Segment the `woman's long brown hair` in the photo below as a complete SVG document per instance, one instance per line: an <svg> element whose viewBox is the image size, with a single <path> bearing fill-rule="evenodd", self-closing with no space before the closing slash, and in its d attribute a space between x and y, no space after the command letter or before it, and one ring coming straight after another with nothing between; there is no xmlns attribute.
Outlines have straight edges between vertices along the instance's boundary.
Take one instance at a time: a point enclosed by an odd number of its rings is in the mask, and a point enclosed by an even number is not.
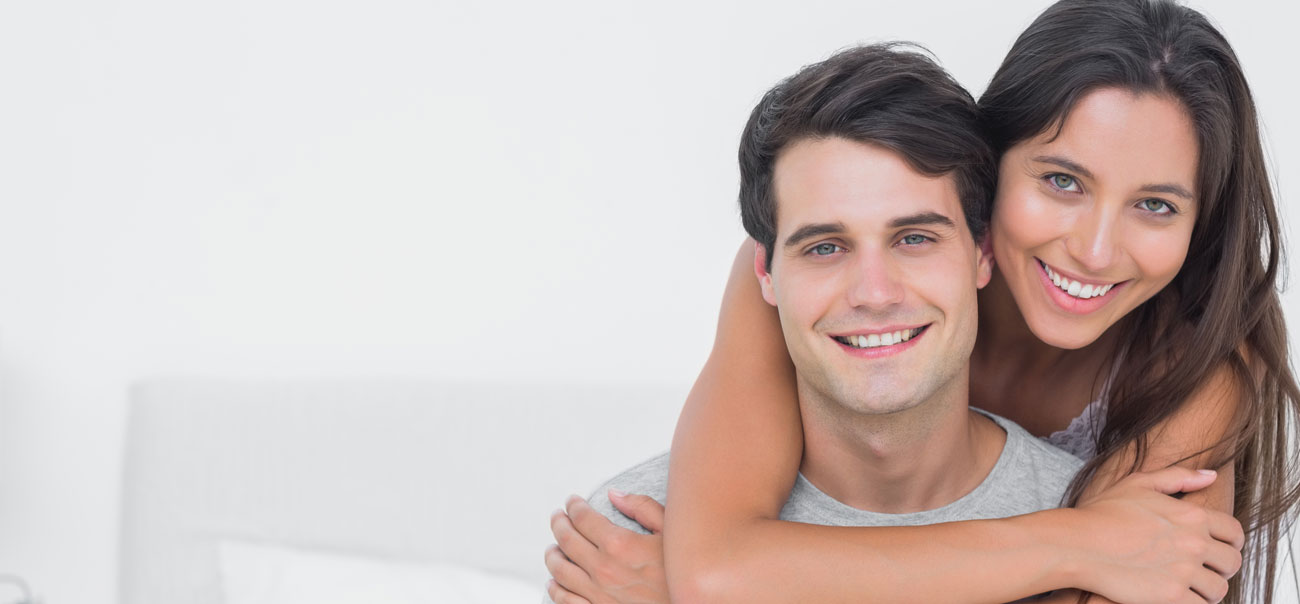
<svg viewBox="0 0 1300 604"><path fill-rule="evenodd" d="M1062 0L1042 13L1016 42L980 100L982 115L998 153L1059 125L1078 100L1097 88L1112 87L1178 98L1193 119L1199 144L1197 195L1199 210L1185 263L1172 283L1116 325L1132 338L1113 358L1122 358L1105 390L1106 416L1096 444L1097 455L1077 475L1066 498L1073 505L1104 463L1127 450L1134 450L1133 472L1143 463L1152 430L1175 413L1215 372L1227 367L1235 377L1239 403L1228 436L1217 445L1187 457L1209 453L1212 467L1235 463L1234 511L1248 533L1242 572L1233 579L1227 601L1273 602L1279 544L1285 540L1298 498L1296 435L1300 394L1288 360L1287 336L1277 288L1282 253L1278 217L1259 133L1254 102L1239 63L1227 41L1200 13L1167 0Z"/></svg>

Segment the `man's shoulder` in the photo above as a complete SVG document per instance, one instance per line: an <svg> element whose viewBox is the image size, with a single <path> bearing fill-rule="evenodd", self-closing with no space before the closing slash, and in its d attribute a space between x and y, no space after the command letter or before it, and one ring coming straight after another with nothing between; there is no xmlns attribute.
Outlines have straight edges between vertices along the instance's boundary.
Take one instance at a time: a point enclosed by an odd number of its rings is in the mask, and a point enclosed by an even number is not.
<svg viewBox="0 0 1300 604"><path fill-rule="evenodd" d="M971 408L992 420L1006 432L1008 445L1019 458L1018 462L1038 465L1051 470L1058 470L1062 473L1073 475L1083 463L1079 458L1041 438L1036 437L1012 420L981 409Z"/></svg>
<svg viewBox="0 0 1300 604"><path fill-rule="evenodd" d="M635 522L625 516L612 506L607 494L610 489L615 489L626 493L647 495L664 504L666 499L669 459L669 454L664 452L629 468L599 486L588 498L589 504L608 518L615 524L644 534L648 532Z"/></svg>
<svg viewBox="0 0 1300 604"><path fill-rule="evenodd" d="M1005 464L998 464L1004 472L1005 486L1026 496L1033 501L1032 505L1040 509L1059 506L1072 479L1083 464L1082 460L1063 450L1031 434L1013 421L991 414L987 414L1007 432L1006 450L1008 457Z"/></svg>

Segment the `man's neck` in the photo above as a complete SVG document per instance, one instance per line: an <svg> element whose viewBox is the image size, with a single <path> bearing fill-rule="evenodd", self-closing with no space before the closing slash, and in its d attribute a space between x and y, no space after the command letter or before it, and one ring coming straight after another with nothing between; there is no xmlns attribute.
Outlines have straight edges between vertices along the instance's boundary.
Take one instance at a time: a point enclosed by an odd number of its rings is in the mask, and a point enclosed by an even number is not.
<svg viewBox="0 0 1300 604"><path fill-rule="evenodd" d="M968 409L967 377L964 371L951 388L910 409L888 414L872 415L855 412L827 399L800 382L799 393L805 440L801 473L824 493L853 508L882 513L909 513L939 508L954 502L981 484L995 465L1005 443L1006 434L993 420Z"/></svg>

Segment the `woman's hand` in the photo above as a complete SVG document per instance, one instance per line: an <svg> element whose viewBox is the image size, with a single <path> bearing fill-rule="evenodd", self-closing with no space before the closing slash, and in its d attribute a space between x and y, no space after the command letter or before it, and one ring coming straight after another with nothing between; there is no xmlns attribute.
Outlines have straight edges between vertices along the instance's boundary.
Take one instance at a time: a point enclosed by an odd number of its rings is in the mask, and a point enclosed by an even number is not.
<svg viewBox="0 0 1300 604"><path fill-rule="evenodd" d="M1230 515L1177 499L1171 495L1203 489L1213 483L1216 476L1213 472L1172 467L1163 470L1131 474L1108 488L1082 500L1077 507L1089 527L1077 534L1094 535L1088 542L1096 556L1087 562L1089 568L1101 570L1084 574L1078 586L1115 601L1136 604L1151 602L1219 602L1227 592L1227 582L1241 567L1244 536L1240 523Z"/></svg>
<svg viewBox="0 0 1300 604"><path fill-rule="evenodd" d="M579 497L574 496L567 501L565 512L557 511L551 518L552 531L558 545L549 547L545 556L546 565L553 578L546 589L554 604L667 604L669 600L664 565L662 531L665 508L652 498L644 495L627 495L611 489L609 498L614 507L652 533L643 535L615 525Z"/></svg>

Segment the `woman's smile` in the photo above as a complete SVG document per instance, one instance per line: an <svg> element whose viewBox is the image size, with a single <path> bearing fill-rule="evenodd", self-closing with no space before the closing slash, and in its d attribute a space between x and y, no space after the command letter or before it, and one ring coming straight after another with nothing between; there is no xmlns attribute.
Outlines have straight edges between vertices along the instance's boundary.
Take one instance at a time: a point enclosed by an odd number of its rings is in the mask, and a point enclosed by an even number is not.
<svg viewBox="0 0 1300 604"><path fill-rule="evenodd" d="M1049 299L1067 312L1085 314L1098 310L1117 297L1129 280L1110 282L1078 279L1063 273L1039 259L1035 259L1040 269L1038 273L1045 292Z"/></svg>

